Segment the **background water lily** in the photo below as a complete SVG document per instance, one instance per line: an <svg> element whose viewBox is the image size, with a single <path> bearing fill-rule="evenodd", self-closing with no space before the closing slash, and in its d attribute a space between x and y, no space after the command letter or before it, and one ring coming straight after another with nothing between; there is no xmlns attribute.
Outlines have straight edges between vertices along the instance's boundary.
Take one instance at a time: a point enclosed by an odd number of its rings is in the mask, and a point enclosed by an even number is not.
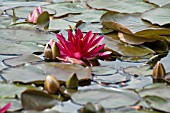
<svg viewBox="0 0 170 113"><path fill-rule="evenodd" d="M28 15L27 20L28 22L37 23L37 20L41 13L42 15L43 11L41 6L40 6L38 7L37 7L32 11L34 12L32 12Z"/></svg>
<svg viewBox="0 0 170 113"><path fill-rule="evenodd" d="M56 43L60 50L60 54L59 59L63 60L67 62L82 64L84 63L90 65L95 65L97 62L97 58L100 57L102 57L111 54L111 52L109 51L105 52L101 52L101 51L105 46L105 44L101 44L101 43L104 38L104 36L101 36L97 38L97 34L92 35L92 31L90 31L85 35L84 36L80 29L77 29L76 33L74 35L69 29L68 32L68 40L61 34L56 34L57 38L60 41L56 42ZM96 62L93 62L94 61Z"/></svg>

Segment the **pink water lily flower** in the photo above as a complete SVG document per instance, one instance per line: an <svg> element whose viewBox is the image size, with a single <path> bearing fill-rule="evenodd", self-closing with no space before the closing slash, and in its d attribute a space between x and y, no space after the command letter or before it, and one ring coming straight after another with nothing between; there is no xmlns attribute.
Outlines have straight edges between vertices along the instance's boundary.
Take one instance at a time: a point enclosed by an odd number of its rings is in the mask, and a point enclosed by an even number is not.
<svg viewBox="0 0 170 113"><path fill-rule="evenodd" d="M95 65L93 64L98 62L96 62L97 57L100 57L105 56L111 54L111 51L102 52L100 51L104 48L105 44L101 44L101 43L104 38L104 36L101 36L97 38L97 34L92 35L92 31L90 31L85 35L84 36L80 29L77 29L75 36L69 29L68 32L68 40L66 40L64 36L61 34L56 34L57 38L60 41L56 42L56 43L60 51L60 56L58 58L67 62L75 63L80 64L84 63L90 65ZM95 62L92 62L93 61Z"/></svg>
<svg viewBox="0 0 170 113"><path fill-rule="evenodd" d="M42 15L43 11L41 6L40 6L38 7L37 7L32 11L34 12L32 12L28 15L27 20L28 22L37 23L37 20L41 13Z"/></svg>
<svg viewBox="0 0 170 113"><path fill-rule="evenodd" d="M0 108L0 113L5 113L7 111L9 111L7 110L11 107L11 103L9 103L4 106L5 107Z"/></svg>

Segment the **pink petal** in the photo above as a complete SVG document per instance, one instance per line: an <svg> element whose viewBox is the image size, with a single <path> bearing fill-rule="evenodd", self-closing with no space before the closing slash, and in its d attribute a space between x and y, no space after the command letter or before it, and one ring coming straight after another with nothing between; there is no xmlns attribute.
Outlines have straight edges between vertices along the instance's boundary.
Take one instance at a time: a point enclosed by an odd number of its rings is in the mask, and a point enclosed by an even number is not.
<svg viewBox="0 0 170 113"><path fill-rule="evenodd" d="M68 62L72 63L73 64L78 64L82 65L83 63L83 61L79 59L71 58L67 57L65 60Z"/></svg>
<svg viewBox="0 0 170 113"><path fill-rule="evenodd" d="M110 51L106 51L104 52L99 54L101 57L104 56L110 55L112 52Z"/></svg>
<svg viewBox="0 0 170 113"><path fill-rule="evenodd" d="M72 30L68 30L68 41L72 42L73 44L74 40L74 36L71 31Z"/></svg>
<svg viewBox="0 0 170 113"><path fill-rule="evenodd" d="M87 54L89 54L89 56L94 54L99 53L100 50L104 48L105 44L101 44L103 45L99 45L99 46L95 48Z"/></svg>
<svg viewBox="0 0 170 113"><path fill-rule="evenodd" d="M74 52L74 56L76 59L80 59L82 56L82 54L80 52L76 52L75 54Z"/></svg>
<svg viewBox="0 0 170 113"><path fill-rule="evenodd" d="M4 106L5 107L0 108L0 113L4 113L11 107L11 103L9 103Z"/></svg>
<svg viewBox="0 0 170 113"><path fill-rule="evenodd" d="M91 46L88 51L89 53L91 51L103 41L104 37L102 36L98 38L92 42Z"/></svg>
<svg viewBox="0 0 170 113"><path fill-rule="evenodd" d="M83 43L82 47L86 46L86 45L89 41L92 35L92 31L89 31L84 37L82 40L82 45Z"/></svg>
<svg viewBox="0 0 170 113"><path fill-rule="evenodd" d="M69 52L71 51L67 51L69 50L65 48L61 45L62 44L56 43L60 50L61 51L66 55L68 56L72 56L73 55Z"/></svg>
<svg viewBox="0 0 170 113"><path fill-rule="evenodd" d="M50 45L51 48L52 46L55 41L52 39L47 43Z"/></svg>
<svg viewBox="0 0 170 113"><path fill-rule="evenodd" d="M38 10L40 14L43 13L41 5L40 7L39 5Z"/></svg>

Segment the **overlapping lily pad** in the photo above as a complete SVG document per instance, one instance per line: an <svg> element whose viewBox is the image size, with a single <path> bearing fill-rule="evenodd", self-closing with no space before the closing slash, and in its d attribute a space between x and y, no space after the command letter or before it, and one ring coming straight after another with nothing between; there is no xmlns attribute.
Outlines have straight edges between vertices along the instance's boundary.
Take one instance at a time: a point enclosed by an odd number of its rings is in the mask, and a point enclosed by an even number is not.
<svg viewBox="0 0 170 113"><path fill-rule="evenodd" d="M11 24L12 20L12 18L8 17L0 16L0 28L9 28Z"/></svg>
<svg viewBox="0 0 170 113"><path fill-rule="evenodd" d="M80 104L86 104L88 102L97 103L101 104L104 108L116 108L126 106L132 105L139 101L139 97L138 96L135 92L128 90L120 91L104 89L96 89L92 90L83 90L76 93L75 93L71 96L73 101ZM120 101L120 99L121 97L121 100L125 100L124 101Z"/></svg>
<svg viewBox="0 0 170 113"><path fill-rule="evenodd" d="M32 12L34 10L35 6L26 6L24 7L18 7L14 8L15 12L17 17L22 18L27 18L28 14ZM56 14L56 11L55 10L44 7L42 7L43 12L44 11L48 11L47 12L52 15ZM8 9L7 11L6 9L6 13L12 16L13 16L13 10L12 9Z"/></svg>
<svg viewBox="0 0 170 113"><path fill-rule="evenodd" d="M91 72L89 68L85 68L79 65L67 64L52 62L43 62L45 63L40 63L32 65L18 67L14 68L10 68L7 70L2 71L2 76L8 81L18 82L25 83L43 83L47 75L54 75L59 81L64 82L66 81L73 72L77 74L79 80L81 81L85 81L89 80L91 76Z"/></svg>
<svg viewBox="0 0 170 113"><path fill-rule="evenodd" d="M161 7L165 5L170 3L170 1L168 0L144 0L144 1L155 4Z"/></svg>
<svg viewBox="0 0 170 113"><path fill-rule="evenodd" d="M80 2L73 2L75 3L68 2L64 2L62 3L57 3L44 6L44 7L56 10L57 13L53 16L56 17L60 17L65 16L69 14L79 14L83 12L87 11L84 5Z"/></svg>
<svg viewBox="0 0 170 113"><path fill-rule="evenodd" d="M162 7L151 10L142 14L142 19L146 20L152 23L153 24L157 24L161 26L163 25L170 24L170 18L169 20L170 16L169 14L170 10L170 4L168 4Z"/></svg>
<svg viewBox="0 0 170 113"><path fill-rule="evenodd" d="M166 28L161 28L157 26L155 26L147 22L142 20L141 18L141 14L122 14L118 13L116 14L112 12L108 12L103 15L102 14L101 21L103 26L111 29L119 31L130 34L134 34L138 36L144 36L148 38L152 36L151 34L162 35L169 35L170 33L170 29Z"/></svg>
<svg viewBox="0 0 170 113"><path fill-rule="evenodd" d="M155 7L151 4L148 4L144 2L142 1L144 0L118 0L120 1L114 0L105 0L103 3L103 0L97 0L93 1L89 1L87 2L90 7L98 9L103 9L107 10L112 11L123 13L141 13L151 9Z"/></svg>

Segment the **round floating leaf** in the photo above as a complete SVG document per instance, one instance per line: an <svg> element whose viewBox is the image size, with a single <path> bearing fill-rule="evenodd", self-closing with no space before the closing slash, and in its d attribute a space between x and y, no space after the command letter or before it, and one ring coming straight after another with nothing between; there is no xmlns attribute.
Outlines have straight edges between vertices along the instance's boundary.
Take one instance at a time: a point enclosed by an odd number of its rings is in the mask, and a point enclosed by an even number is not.
<svg viewBox="0 0 170 113"><path fill-rule="evenodd" d="M103 43L106 43L107 47L108 47L114 51L115 51L120 54L124 56L132 56L130 57L134 56L136 57L139 56L144 56L146 55L155 53L154 51L146 47L142 46L135 46L127 44L120 42L117 36L114 35L116 34L108 34L110 35L105 35L105 39L104 39ZM118 39L115 39L116 38Z"/></svg>
<svg viewBox="0 0 170 113"><path fill-rule="evenodd" d="M165 99L160 97L154 96L146 96L145 98L144 96L144 101L145 99L146 103L148 103L148 105L152 108L157 110L166 112L170 112L170 99Z"/></svg>
<svg viewBox="0 0 170 113"><path fill-rule="evenodd" d="M1 82L0 87L1 90L0 95L0 99L9 98L13 98L14 100L16 96L20 97L20 95L23 91L27 89L26 87L18 86L17 86L13 84L2 84Z"/></svg>
<svg viewBox="0 0 170 113"><path fill-rule="evenodd" d="M165 5L170 3L170 1L168 0L144 0L144 1L155 4L161 7Z"/></svg>
<svg viewBox="0 0 170 113"><path fill-rule="evenodd" d="M9 28L11 24L12 20L12 18L1 16L0 17L0 28Z"/></svg>
<svg viewBox="0 0 170 113"><path fill-rule="evenodd" d="M21 100L24 110L42 110L53 107L54 106L59 103L58 102L56 99L44 92L39 90L32 90L30 89L25 91L21 94Z"/></svg>
<svg viewBox="0 0 170 113"><path fill-rule="evenodd" d="M14 8L15 12L17 17L22 18L27 18L28 14L32 12L35 8L35 6L20 6L22 7L18 7ZM42 7L43 12L44 11L47 11L50 15L54 15L56 12L57 11L44 7ZM13 12L12 9L7 9L6 12L8 14L12 16L13 16Z"/></svg>
<svg viewBox="0 0 170 113"><path fill-rule="evenodd" d="M24 55L17 57L8 58L3 60L3 61L6 65L11 66L23 65L23 64L35 62L42 61L42 59L32 54L28 54L30 55Z"/></svg>
<svg viewBox="0 0 170 113"><path fill-rule="evenodd" d="M0 55L0 62L1 62L5 59L14 57L12 56L10 56ZM3 63L0 63L0 70L2 70L3 68L7 68L6 67ZM0 80L1 82L1 78Z"/></svg>
<svg viewBox="0 0 170 113"><path fill-rule="evenodd" d="M107 66L96 66L92 67L92 73L95 75L99 76L112 75L116 73L117 73L118 70L115 69L111 67Z"/></svg>
<svg viewBox="0 0 170 113"><path fill-rule="evenodd" d="M5 10L11 8L22 6L37 6L46 5L50 3L44 2L32 1L28 2L24 2L23 0L18 1L12 0L14 1L5 0L3 1L1 0L0 4L1 8L0 7L1 10Z"/></svg>
<svg viewBox="0 0 170 113"><path fill-rule="evenodd" d="M90 31L88 30L92 30L93 33L98 33L105 34L113 31L111 30L109 30L101 27L103 26L99 23L83 23L79 25L78 28L80 28L82 32L86 32L86 33Z"/></svg>
<svg viewBox="0 0 170 113"><path fill-rule="evenodd" d="M10 68L7 70L2 71L2 75L6 80L10 81L26 83L41 83L45 80L47 75L53 75L60 81L65 82L72 73L74 72L76 73L79 80L81 82L89 80L91 76L91 73L89 68L85 68L79 65L68 64L52 62L51 63L47 62L43 62L45 63L40 63L32 65L24 66L22 67Z"/></svg>
<svg viewBox="0 0 170 113"><path fill-rule="evenodd" d="M137 66L139 67L135 66L131 66L126 68L124 68L124 72L132 75L141 76L151 76L152 74L152 68L151 70L149 65L144 65L146 66ZM139 72L139 70L140 70L140 71Z"/></svg>
<svg viewBox="0 0 170 113"><path fill-rule="evenodd" d="M16 99L0 99L0 108L8 103L11 103L11 106L8 111L12 112L22 109L22 106L20 100Z"/></svg>
<svg viewBox="0 0 170 113"><path fill-rule="evenodd" d="M169 14L170 10L170 4L168 4L162 7L151 10L142 14L142 19L146 20L152 23L153 24L157 24L162 26L163 25L170 24L170 12Z"/></svg>
<svg viewBox="0 0 170 113"><path fill-rule="evenodd" d="M92 90L85 90L79 91L76 93L75 93L71 96L73 101L80 104L86 104L88 102L97 103L101 104L104 108L117 108L119 107L132 105L139 101L140 98L138 96L134 91L126 90L122 91L118 91L105 89L96 89Z"/></svg>
<svg viewBox="0 0 170 113"><path fill-rule="evenodd" d="M157 86L153 85L148 86L148 89L147 87L140 91L139 94L141 97L150 96L156 96L167 99L170 99L170 94L169 96L170 88L170 87L169 87L164 84L157 84ZM151 87L152 86L154 87Z"/></svg>
<svg viewBox="0 0 170 113"><path fill-rule="evenodd" d="M38 47L37 44L29 42L20 42L22 43L18 42L20 43L10 41L2 40L1 42L0 40L1 45L0 46L1 49L0 54L10 54L14 55L19 54L26 54L35 52L39 51L43 51L44 48L42 47Z"/></svg>
<svg viewBox="0 0 170 113"><path fill-rule="evenodd" d="M161 27L161 28L157 26L155 26L149 23L142 20L141 18L141 14L124 14L116 13L116 14L113 12L108 12L103 15L102 14L101 21L103 26L108 28L111 29L118 31L119 31L130 34L134 34L138 36L145 36L145 38L150 37L154 34L159 35L169 35L170 33L170 29Z"/></svg>
<svg viewBox="0 0 170 113"><path fill-rule="evenodd" d="M49 25L49 29L47 30L52 31L58 31L62 29L67 30L71 28L68 26L72 26L74 28L76 24L76 23L71 22L61 19L51 19Z"/></svg>
<svg viewBox="0 0 170 113"><path fill-rule="evenodd" d="M75 3L67 2L63 2L61 3L57 3L44 6L44 7L52 9L56 11L57 13L53 16L56 17L60 17L70 14L79 14L83 12L87 11L85 7L84 8L83 4L80 3L82 2L73 2Z"/></svg>
<svg viewBox="0 0 170 113"><path fill-rule="evenodd" d="M68 15L70 16L66 18L68 21L77 22L80 20L82 20L84 22L100 22L100 18L105 12L106 14L106 11L96 10L90 10L87 12L85 12L79 15Z"/></svg>
<svg viewBox="0 0 170 113"><path fill-rule="evenodd" d="M90 7L98 9L103 9L111 11L114 11L122 13L141 13L151 9L155 7L154 6L150 4L148 4L144 2L142 1L144 0L118 0L120 1L114 0L105 0L103 3L103 0L97 0L93 1L89 1L87 2Z"/></svg>

